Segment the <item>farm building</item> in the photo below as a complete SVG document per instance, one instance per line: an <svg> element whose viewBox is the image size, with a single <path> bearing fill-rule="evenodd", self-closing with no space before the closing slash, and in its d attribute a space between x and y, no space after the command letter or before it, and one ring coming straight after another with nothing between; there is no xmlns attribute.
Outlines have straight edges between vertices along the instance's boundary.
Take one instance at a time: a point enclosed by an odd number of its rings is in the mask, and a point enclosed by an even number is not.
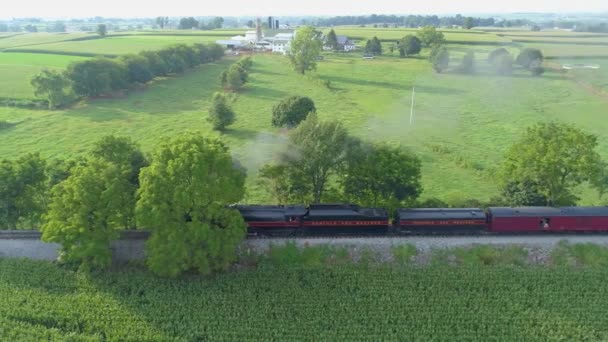
<svg viewBox="0 0 608 342"><path fill-rule="evenodd" d="M291 40L285 40L275 39L277 40L273 40L271 46L272 52L287 54L289 50L291 44Z"/></svg>
<svg viewBox="0 0 608 342"><path fill-rule="evenodd" d="M346 36L342 35L336 35L338 45L337 50L339 51L343 51L347 52L355 50L355 43ZM328 51L332 50L331 46L324 45L323 50Z"/></svg>

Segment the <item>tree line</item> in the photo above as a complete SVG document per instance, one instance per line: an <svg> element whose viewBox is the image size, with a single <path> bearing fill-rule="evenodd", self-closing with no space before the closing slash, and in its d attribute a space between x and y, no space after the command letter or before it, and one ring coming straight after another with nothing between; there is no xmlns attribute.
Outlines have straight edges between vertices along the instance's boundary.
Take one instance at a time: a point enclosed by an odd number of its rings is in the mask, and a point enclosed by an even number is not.
<svg viewBox="0 0 608 342"><path fill-rule="evenodd" d="M220 140L204 138L201 134L189 132L160 142L155 151L149 156L144 155L136 144L126 137L107 136L96 142L91 150L83 157L68 161L62 160L46 161L37 154L29 154L15 160L1 160L0 165L0 225L1 229L40 226L43 241L61 243L60 258L62 262L87 267L107 267L111 260L110 242L118 238L120 230L141 227L151 231L151 236L146 245L147 264L154 273L165 276L175 276L187 270L195 269L204 274L227 267L235 256L235 248L246 233L244 222L238 211L226 207L241 200L244 194L245 171L235 163L227 147Z"/></svg>
<svg viewBox="0 0 608 342"><path fill-rule="evenodd" d="M436 15L409 15L405 16L389 15L379 15L373 14L368 16L342 16L327 18L319 18L316 22L317 26L361 25L386 24L387 28L390 24L393 26L401 26L413 28L417 27L428 26L428 25L437 27L442 26L465 26L469 20L472 26L493 26L497 23L493 17L485 18L480 18L466 17L459 14L455 16L448 16L440 17Z"/></svg>
<svg viewBox="0 0 608 342"><path fill-rule="evenodd" d="M230 96L236 94L237 91L241 90L245 83L248 81L249 73L253 64L251 57L247 56L232 64L228 69L223 71L220 75L220 82L224 92L217 92L212 96L211 105L208 116L207 121L211 123L214 130L223 131L228 126L234 123L236 119L236 115L230 104L236 100L236 96ZM233 92L231 95L226 92Z"/></svg>
<svg viewBox="0 0 608 342"><path fill-rule="evenodd" d="M196 29L207 30L218 29L222 28L224 21L223 17L216 17L211 20L207 23L198 20L193 17L184 17L179 20L178 29L182 30L189 29ZM157 17L156 22L162 30L169 22L167 17Z"/></svg>
<svg viewBox="0 0 608 342"><path fill-rule="evenodd" d="M199 133L188 132L175 137L162 139L151 155L143 154L137 144L125 137L107 136L98 141L85 156L72 160L45 160L37 154L27 154L15 160L0 160L0 227L9 229L40 226L43 241L61 243L61 261L85 267L107 267L111 260L110 242L118 238L120 230L139 227L152 233L146 244L147 265L156 274L172 277L193 270L205 274L227 268L235 257L235 249L245 234L246 226L239 213L227 205L243 200L246 172L220 140L206 138ZM259 182L279 204L347 202L393 210L399 207L444 207L449 205L437 199L417 200L421 192L421 161L415 154L399 147L365 142L351 136L339 121L320 121L313 108L303 119L301 113L306 107L300 104L293 118L284 126L293 127L288 134L288 142L278 155L275 162L264 166L259 171ZM604 195L608 186L608 169L597 151L597 137L570 125L551 122L531 126L508 150L496 176L502 194L483 204L473 199L460 201L451 206L476 207L486 205L575 205L578 200L575 189L587 183Z"/></svg>
<svg viewBox="0 0 608 342"><path fill-rule="evenodd" d="M65 71L43 70L30 80L37 96L48 101L49 108L63 107L72 103L79 97L94 97L104 95L109 95L115 92L127 89L138 84L144 84L156 77L182 73L188 69L220 59L224 54L224 49L218 44L195 44L191 46L184 44L179 44L155 51L143 51L137 54L127 54L114 59L99 57L77 62L72 62Z"/></svg>

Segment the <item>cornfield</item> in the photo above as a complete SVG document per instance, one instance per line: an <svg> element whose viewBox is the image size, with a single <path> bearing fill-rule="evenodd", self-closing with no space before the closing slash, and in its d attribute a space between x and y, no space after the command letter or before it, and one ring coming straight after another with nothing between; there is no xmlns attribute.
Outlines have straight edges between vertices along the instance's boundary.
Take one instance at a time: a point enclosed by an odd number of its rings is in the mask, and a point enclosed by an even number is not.
<svg viewBox="0 0 608 342"><path fill-rule="evenodd" d="M205 278L192 276L177 280L159 279L136 267L95 274L73 272L46 262L0 259L0 341L71 340L86 341L114 340L129 341L267 340L556 340L608 340L608 317L605 310L608 305L608 269L600 268L469 266L400 267L348 265L302 268L295 266L263 267L253 270L228 273Z"/></svg>

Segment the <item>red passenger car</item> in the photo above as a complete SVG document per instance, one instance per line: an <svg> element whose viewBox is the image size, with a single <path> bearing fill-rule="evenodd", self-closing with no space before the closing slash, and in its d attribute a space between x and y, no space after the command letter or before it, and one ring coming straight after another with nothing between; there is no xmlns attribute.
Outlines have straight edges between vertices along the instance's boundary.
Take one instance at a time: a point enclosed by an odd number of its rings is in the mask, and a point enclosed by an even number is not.
<svg viewBox="0 0 608 342"><path fill-rule="evenodd" d="M505 207L493 207L488 209L489 231L494 232L564 232L573 231L608 232L608 207L563 207L559 208L547 207L517 207L513 208Z"/></svg>

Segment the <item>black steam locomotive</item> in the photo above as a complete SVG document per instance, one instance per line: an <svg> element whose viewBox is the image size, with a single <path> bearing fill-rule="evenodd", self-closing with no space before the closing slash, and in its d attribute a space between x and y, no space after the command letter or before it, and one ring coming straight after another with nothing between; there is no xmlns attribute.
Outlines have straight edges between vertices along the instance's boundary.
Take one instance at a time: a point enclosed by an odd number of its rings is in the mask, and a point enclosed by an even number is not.
<svg viewBox="0 0 608 342"><path fill-rule="evenodd" d="M496 233L542 232L608 232L608 207L564 207L560 208L544 207L494 207L484 210L477 208L409 208L399 209L395 220L391 222L387 210L380 208L364 208L350 204L317 204L308 206L256 205L240 205L234 206L242 215L248 226L248 234L256 236L295 236L318 235L373 235L406 234L469 233L491 232Z"/></svg>

